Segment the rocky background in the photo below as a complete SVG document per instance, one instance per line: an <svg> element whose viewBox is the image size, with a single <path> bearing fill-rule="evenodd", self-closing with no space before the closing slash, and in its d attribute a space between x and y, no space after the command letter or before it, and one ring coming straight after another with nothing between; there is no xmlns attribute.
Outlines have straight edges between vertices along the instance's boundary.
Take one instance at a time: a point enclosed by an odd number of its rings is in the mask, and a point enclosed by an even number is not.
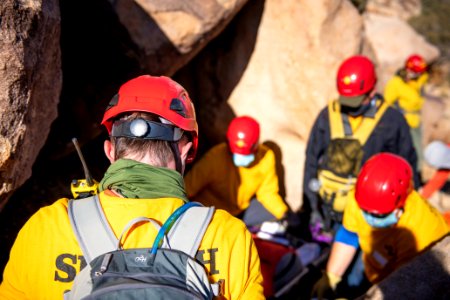
<svg viewBox="0 0 450 300"><path fill-rule="evenodd" d="M100 180L108 164L101 148L106 135L99 125L104 108L121 84L133 77L144 73L171 76L187 89L195 103L200 130L200 156L213 145L224 141L226 126L233 117L245 114L251 115L261 122L262 141L274 149L278 159L282 194L293 210L302 210L302 178L305 148L310 129L318 112L336 94L334 74L342 60L357 53L368 55L376 63L379 76L378 87L380 91L410 53L420 53L432 64L432 79L427 87L428 99L424 108L424 145L436 138L450 143L450 93L449 83L450 39L449 22L450 0L376 0L360 1L338 0L252 0L89 0L69 1L47 0L1 0L0 7L0 226L1 243L0 264L2 270L17 232L29 216L42 206L50 204L60 197L70 197L70 180L83 178L83 169L70 139L77 136L94 179ZM434 170L425 167L424 178L428 178Z"/></svg>

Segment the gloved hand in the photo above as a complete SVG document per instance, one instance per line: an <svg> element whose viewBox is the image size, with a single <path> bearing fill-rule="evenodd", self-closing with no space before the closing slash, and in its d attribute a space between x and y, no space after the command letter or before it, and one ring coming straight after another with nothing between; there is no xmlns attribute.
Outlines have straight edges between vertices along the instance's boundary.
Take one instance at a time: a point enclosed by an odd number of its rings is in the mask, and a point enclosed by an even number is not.
<svg viewBox="0 0 450 300"><path fill-rule="evenodd" d="M296 228L300 226L301 225L301 221L299 216L294 212L290 210L283 216L284 217L280 220L287 222L287 226L289 227Z"/></svg>
<svg viewBox="0 0 450 300"><path fill-rule="evenodd" d="M281 221L267 221L263 222L260 228L260 231L263 232L273 235L283 235L286 231L287 226L287 222L283 221L279 220Z"/></svg>
<svg viewBox="0 0 450 300"><path fill-rule="evenodd" d="M316 210L314 210L311 214L309 227L313 240L329 244L333 241L333 236L331 232L328 232L324 230L324 222L322 217L320 213Z"/></svg>
<svg viewBox="0 0 450 300"><path fill-rule="evenodd" d="M327 272L324 271L322 277L317 281L313 287L312 292L311 298L312 298L317 295L317 299L321 300L322 299L334 299L336 288L338 284L342 279L340 276Z"/></svg>

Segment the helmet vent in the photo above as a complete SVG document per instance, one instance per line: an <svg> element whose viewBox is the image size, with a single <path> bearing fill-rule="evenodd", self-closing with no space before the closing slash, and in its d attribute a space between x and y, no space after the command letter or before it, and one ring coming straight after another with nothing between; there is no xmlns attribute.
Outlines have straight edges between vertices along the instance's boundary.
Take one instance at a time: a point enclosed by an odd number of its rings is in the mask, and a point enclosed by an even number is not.
<svg viewBox="0 0 450 300"><path fill-rule="evenodd" d="M110 101L105 111L106 111L117 105L119 100L119 94L115 94Z"/></svg>
<svg viewBox="0 0 450 300"><path fill-rule="evenodd" d="M365 80L361 80L360 83L360 90L363 90L364 88Z"/></svg>
<svg viewBox="0 0 450 300"><path fill-rule="evenodd" d="M171 101L170 105L170 109L183 117L186 118L186 109L183 103L180 99L176 98L173 98Z"/></svg>

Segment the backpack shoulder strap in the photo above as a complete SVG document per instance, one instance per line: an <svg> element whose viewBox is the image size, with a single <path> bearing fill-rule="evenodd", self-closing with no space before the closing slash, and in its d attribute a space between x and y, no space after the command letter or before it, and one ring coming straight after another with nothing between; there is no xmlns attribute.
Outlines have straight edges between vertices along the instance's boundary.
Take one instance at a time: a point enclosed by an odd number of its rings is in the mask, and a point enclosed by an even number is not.
<svg viewBox="0 0 450 300"><path fill-rule="evenodd" d="M362 123L358 129L354 134L354 138L355 138L359 140L361 145L364 145L381 118L382 117L389 106L385 101L380 101L380 103L374 117L372 118L364 118L362 122Z"/></svg>
<svg viewBox="0 0 450 300"><path fill-rule="evenodd" d="M339 105L337 100L333 100L328 103L328 112L329 118L330 132L330 136L331 140L338 138L344 138L345 136L344 122L343 121L340 110L340 105Z"/></svg>
<svg viewBox="0 0 450 300"><path fill-rule="evenodd" d="M81 199L73 199L69 200L68 209L68 213L71 225L83 253L85 259L88 264L97 256L116 249L118 241L109 225L97 195Z"/></svg>
<svg viewBox="0 0 450 300"><path fill-rule="evenodd" d="M381 101L375 114L373 118L365 117L362 122L358 129L354 132L352 136L359 141L361 145L364 145L379 121L389 106L385 101ZM330 131L331 139L343 138L347 135L349 123L345 123L343 119L340 111L340 107L337 101L330 101L328 105L328 109L330 124Z"/></svg>
<svg viewBox="0 0 450 300"><path fill-rule="evenodd" d="M172 227L168 234L170 248L182 251L188 254L192 257L194 257L202 240L208 226L213 216L215 209L214 207L195 206L187 210L183 214Z"/></svg>

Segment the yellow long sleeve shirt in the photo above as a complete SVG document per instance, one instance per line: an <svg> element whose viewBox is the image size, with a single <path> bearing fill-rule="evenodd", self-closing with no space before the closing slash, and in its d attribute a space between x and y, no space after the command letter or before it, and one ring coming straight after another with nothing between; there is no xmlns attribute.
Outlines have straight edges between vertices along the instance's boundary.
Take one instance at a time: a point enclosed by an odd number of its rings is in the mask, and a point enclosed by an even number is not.
<svg viewBox="0 0 450 300"><path fill-rule="evenodd" d="M365 220L354 197L354 193L350 194L349 201L345 209L343 222L343 226L348 230L358 235L360 247L363 252L363 258L366 274L369 280L374 283L380 281L400 266L407 262L433 242L438 240L449 232L448 226L441 214L424 200L417 192L413 191L408 197L405 204L404 211L398 222L394 227L377 229L370 226Z"/></svg>
<svg viewBox="0 0 450 300"><path fill-rule="evenodd" d="M62 299L64 291L70 289L76 274L86 264L70 224L67 212L68 199L61 199L49 206L42 208L30 218L20 231L10 253L10 258L4 270L3 282L0 286L0 299L31 299L35 300L46 299ZM196 256L198 260L204 263L212 282L216 282L221 279L225 279L225 291L224 295L226 299L264 299L259 257L250 233L242 222L224 211L217 210L204 236ZM174 211L183 204L182 200L174 198L148 199L125 199L101 193L100 198L103 209L116 236L120 235L128 221L140 216L145 216L153 218L162 224L169 216ZM157 231L149 224L143 224L132 231L125 241L124 248L138 248L151 247Z"/></svg>
<svg viewBox="0 0 450 300"><path fill-rule="evenodd" d="M281 218L289 209L279 194L278 178L276 173L275 156L272 150L264 145L259 145L254 162L248 167L237 167L233 164L232 157L229 151L226 143L222 143L209 150L192 168L185 177L185 184L187 195L190 200L200 202L207 206L213 206L227 211L233 215L237 215L248 207L253 196L255 196L268 211L277 218Z"/></svg>
<svg viewBox="0 0 450 300"><path fill-rule="evenodd" d="M422 89L428 79L428 74L424 72L417 80L413 80L406 82L399 76L397 75L391 78L386 85L384 92L384 97L386 102L391 105L397 104L404 115L410 128L417 128L420 124L421 120L420 111L424 103L424 99L421 94Z"/></svg>

